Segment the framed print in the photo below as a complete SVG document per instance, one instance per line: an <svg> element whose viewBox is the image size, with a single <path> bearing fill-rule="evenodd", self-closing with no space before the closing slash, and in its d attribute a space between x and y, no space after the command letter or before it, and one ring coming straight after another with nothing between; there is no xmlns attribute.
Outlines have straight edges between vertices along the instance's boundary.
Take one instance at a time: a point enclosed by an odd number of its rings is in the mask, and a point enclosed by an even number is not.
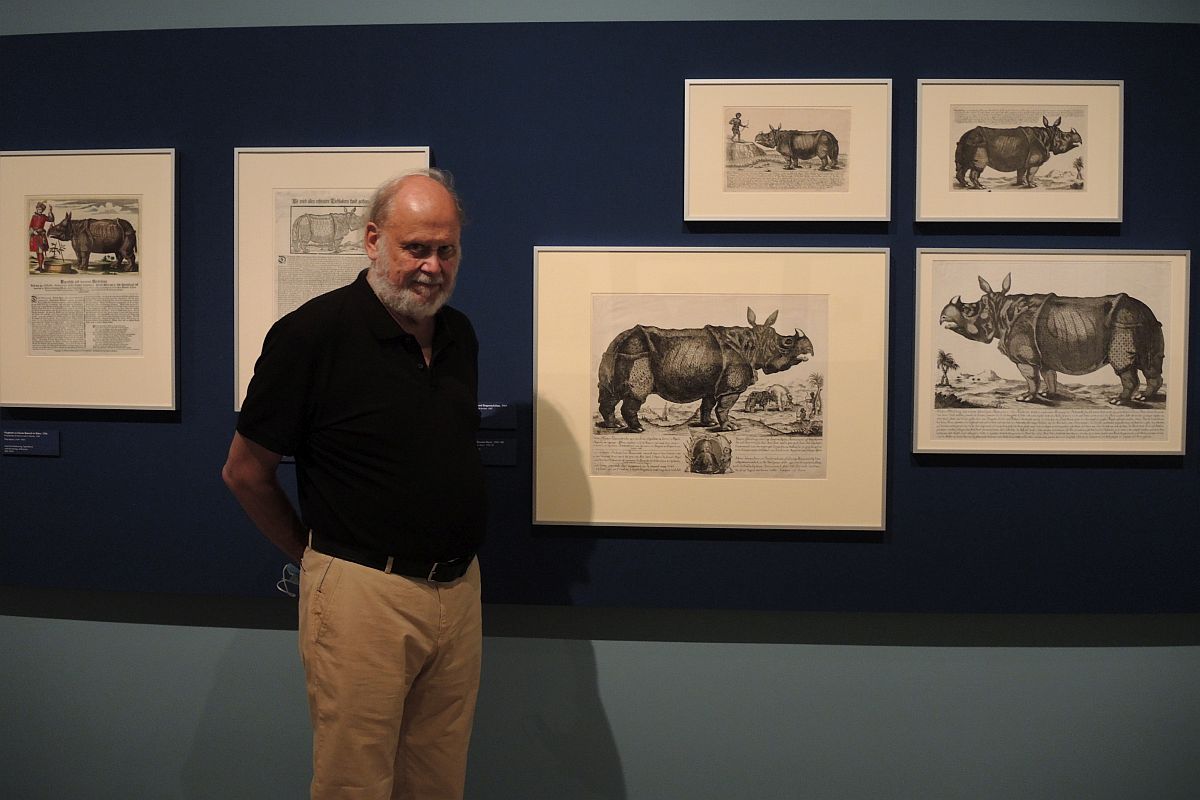
<svg viewBox="0 0 1200 800"><path fill-rule="evenodd" d="M172 410L177 407L175 363L175 180L174 149L148 150L40 151L0 152L0 331L0 405L29 407Z"/></svg>
<svg viewBox="0 0 1200 800"><path fill-rule="evenodd" d="M1167 251L917 250L918 284L913 451L944 453L1126 453L1183 454L1186 403L1189 252Z"/></svg>
<svg viewBox="0 0 1200 800"><path fill-rule="evenodd" d="M1122 220L1123 81L986 81L922 79L918 81L917 221L1071 221L1118 222Z"/></svg>
<svg viewBox="0 0 1200 800"><path fill-rule="evenodd" d="M535 251L535 524L881 530L884 525L888 250L857 250L538 247Z"/></svg>
<svg viewBox="0 0 1200 800"><path fill-rule="evenodd" d="M362 241L365 211L378 184L403 172L429 167L428 147L364 147L360 148L235 148L235 411L240 408L267 330L277 319L318 295L351 282L368 263Z"/></svg>
<svg viewBox="0 0 1200 800"><path fill-rule="evenodd" d="M891 79L759 79L755 80L686 80L685 87L684 176L684 219L688 221L750 220L782 221L889 220L890 211Z"/></svg>

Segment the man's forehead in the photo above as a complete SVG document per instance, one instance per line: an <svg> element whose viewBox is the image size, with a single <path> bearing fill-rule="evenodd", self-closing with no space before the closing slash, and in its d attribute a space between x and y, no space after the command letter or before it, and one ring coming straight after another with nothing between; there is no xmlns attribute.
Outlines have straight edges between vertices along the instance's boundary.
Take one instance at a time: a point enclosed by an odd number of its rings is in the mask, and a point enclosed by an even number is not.
<svg viewBox="0 0 1200 800"><path fill-rule="evenodd" d="M414 217L427 217L453 216L457 223L458 214L455 202L449 191L439 183L423 176L413 176L398 187L388 204L387 223L411 220Z"/></svg>

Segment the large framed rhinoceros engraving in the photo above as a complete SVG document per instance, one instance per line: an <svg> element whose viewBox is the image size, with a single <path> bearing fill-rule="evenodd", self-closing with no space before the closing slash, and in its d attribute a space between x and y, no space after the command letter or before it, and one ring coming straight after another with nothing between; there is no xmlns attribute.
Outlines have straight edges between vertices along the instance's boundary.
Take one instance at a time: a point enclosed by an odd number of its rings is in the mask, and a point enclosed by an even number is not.
<svg viewBox="0 0 1200 800"><path fill-rule="evenodd" d="M917 221L1070 221L1118 222L1122 219L1123 89L1122 81L980 81L920 79L918 89Z"/></svg>
<svg viewBox="0 0 1200 800"><path fill-rule="evenodd" d="M883 527L888 252L883 250L587 248L540 247L535 250L535 523L548 524L876 530Z"/></svg>
<svg viewBox="0 0 1200 800"><path fill-rule="evenodd" d="M965 250L918 250L918 294L914 448L918 452L1071 453L1183 454L1186 404L1188 252Z"/></svg>

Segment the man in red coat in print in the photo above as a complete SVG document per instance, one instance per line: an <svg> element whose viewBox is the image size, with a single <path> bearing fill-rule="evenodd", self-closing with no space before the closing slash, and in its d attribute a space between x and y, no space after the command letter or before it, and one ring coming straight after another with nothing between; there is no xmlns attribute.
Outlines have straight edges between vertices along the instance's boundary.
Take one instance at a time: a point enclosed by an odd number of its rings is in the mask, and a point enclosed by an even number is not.
<svg viewBox="0 0 1200 800"><path fill-rule="evenodd" d="M29 224L29 251L35 253L37 262L37 272L46 272L45 255L48 249L48 239L45 229L46 223L53 223L55 219L52 206L47 209L46 202L38 202Z"/></svg>

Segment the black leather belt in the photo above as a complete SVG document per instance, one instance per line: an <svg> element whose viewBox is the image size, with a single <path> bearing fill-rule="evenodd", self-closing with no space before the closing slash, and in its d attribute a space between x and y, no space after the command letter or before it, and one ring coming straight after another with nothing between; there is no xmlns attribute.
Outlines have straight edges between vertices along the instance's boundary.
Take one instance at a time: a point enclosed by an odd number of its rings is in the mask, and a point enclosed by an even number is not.
<svg viewBox="0 0 1200 800"><path fill-rule="evenodd" d="M328 540L312 532L312 547L319 552L379 570L389 574L394 574L436 582L450 582L461 578L467 571L474 558L474 554L446 561L421 561L371 553Z"/></svg>

